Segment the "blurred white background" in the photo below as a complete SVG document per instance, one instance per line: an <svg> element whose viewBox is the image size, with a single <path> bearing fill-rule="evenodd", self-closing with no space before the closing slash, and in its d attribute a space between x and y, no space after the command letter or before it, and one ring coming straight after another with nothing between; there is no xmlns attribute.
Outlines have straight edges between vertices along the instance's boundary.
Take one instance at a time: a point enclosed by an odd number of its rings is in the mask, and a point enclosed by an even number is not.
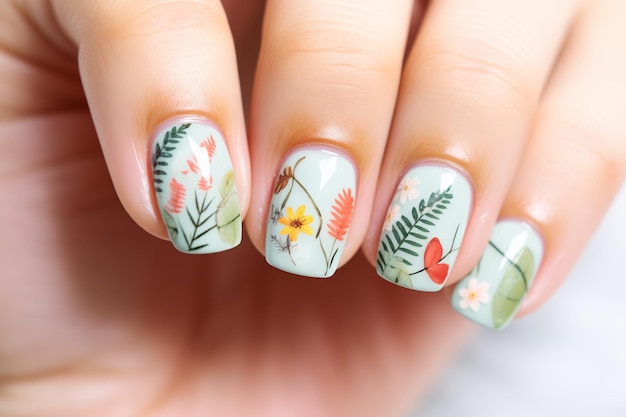
<svg viewBox="0 0 626 417"><path fill-rule="evenodd" d="M537 312L512 324L501 333L482 329L450 367L441 380L437 381L425 402L411 415L422 417L616 417L626 417L626 190L625 186L568 279L554 297Z"/></svg>

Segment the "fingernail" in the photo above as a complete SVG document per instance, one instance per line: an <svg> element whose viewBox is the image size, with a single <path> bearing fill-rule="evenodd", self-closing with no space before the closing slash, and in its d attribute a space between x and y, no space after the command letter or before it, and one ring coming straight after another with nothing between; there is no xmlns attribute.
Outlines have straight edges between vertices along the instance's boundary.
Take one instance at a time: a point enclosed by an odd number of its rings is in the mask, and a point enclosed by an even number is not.
<svg viewBox="0 0 626 417"><path fill-rule="evenodd" d="M437 291L442 288L452 269L460 246L464 236L473 199L472 187L466 177L456 170L440 163L423 163L414 167L407 172L399 183L388 209L381 234L377 256L376 268L379 275L389 281L401 286L422 291Z"/></svg>
<svg viewBox="0 0 626 417"><path fill-rule="evenodd" d="M157 204L172 243L179 251L196 254L220 252L237 246L241 240L241 215L232 164L222 133L214 124L204 118L192 116L172 119L160 125L151 139L151 163L154 186Z"/></svg>
<svg viewBox="0 0 626 417"><path fill-rule="evenodd" d="M502 329L510 322L515 315L530 287L542 260L543 252L543 244L541 239L534 229L524 222L513 220L505 220L496 224L492 232L489 243L481 259L475 268L462 280L456 285L452 298L452 306L463 316L483 326L494 329Z"/></svg>
<svg viewBox="0 0 626 417"><path fill-rule="evenodd" d="M313 277L329 277L335 272L343 251L352 219L355 201L356 173L355 166L345 154L332 149L317 147L306 147L294 151L289 154L278 171L273 190L266 231L265 252L267 262L278 269L295 274Z"/></svg>

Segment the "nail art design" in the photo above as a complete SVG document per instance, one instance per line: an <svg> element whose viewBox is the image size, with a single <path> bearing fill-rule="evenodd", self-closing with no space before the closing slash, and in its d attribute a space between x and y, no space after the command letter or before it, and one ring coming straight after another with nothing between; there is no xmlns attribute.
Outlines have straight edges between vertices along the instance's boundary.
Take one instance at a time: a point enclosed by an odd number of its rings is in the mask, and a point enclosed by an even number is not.
<svg viewBox="0 0 626 417"><path fill-rule="evenodd" d="M354 209L356 177L354 166L343 154L332 150L308 147L291 153L284 162L275 182L267 226L265 251L267 262L279 269L296 274L314 277L327 277L333 274L341 257L351 222Z"/></svg>
<svg viewBox="0 0 626 417"><path fill-rule="evenodd" d="M541 239L533 229L525 223L513 220L507 220L496 224L482 258L477 265L455 288L452 299L452 305L462 315L488 328L503 329L514 317L534 278L543 256L543 245Z"/></svg>
<svg viewBox="0 0 626 417"><path fill-rule="evenodd" d="M241 218L240 209L231 160L222 135L216 126L201 117L187 117L168 121L160 126L152 139L151 152L151 161L153 180L157 203L162 217L173 245L180 251L188 253L213 253L229 249L239 244L241 240Z"/></svg>
<svg viewBox="0 0 626 417"><path fill-rule="evenodd" d="M431 163L418 165L407 172L400 182L387 212L380 240L376 264L378 274L389 281L408 288L425 291L438 291L444 284L451 270L464 235L472 202L472 189L466 178L458 172L442 164Z"/></svg>

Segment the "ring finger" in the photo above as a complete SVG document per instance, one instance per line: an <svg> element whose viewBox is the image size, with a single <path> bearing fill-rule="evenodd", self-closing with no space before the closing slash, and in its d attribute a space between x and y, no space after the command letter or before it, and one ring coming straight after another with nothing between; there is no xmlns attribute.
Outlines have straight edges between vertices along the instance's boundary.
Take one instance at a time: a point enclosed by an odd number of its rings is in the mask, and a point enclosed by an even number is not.
<svg viewBox="0 0 626 417"><path fill-rule="evenodd" d="M404 69L397 108L378 188L379 199L373 213L373 226L365 241L364 250L382 277L399 285L425 291L438 291L449 277L452 283L469 271L479 258L522 155L540 96L575 10L575 0L559 0L549 4L536 0L528 2L503 2L496 0L449 0L431 3Z"/></svg>

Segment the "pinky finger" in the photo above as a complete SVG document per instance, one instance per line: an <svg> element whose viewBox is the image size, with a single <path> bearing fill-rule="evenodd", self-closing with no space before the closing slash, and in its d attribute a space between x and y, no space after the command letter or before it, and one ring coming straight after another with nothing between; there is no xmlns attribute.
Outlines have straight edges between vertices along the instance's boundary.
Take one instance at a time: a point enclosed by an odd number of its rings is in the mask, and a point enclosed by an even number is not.
<svg viewBox="0 0 626 417"><path fill-rule="evenodd" d="M595 7L586 14L574 31L546 91L529 144L500 214L501 221L493 230L490 242L476 268L457 285L452 296L452 305L460 313L484 326L499 329L505 327L521 308L520 314L526 314L537 308L555 292L577 260L619 190L626 173L626 120L623 113L626 106L626 56L618 40L626 38L620 18L626 17L626 6L619 2L597 2Z"/></svg>

